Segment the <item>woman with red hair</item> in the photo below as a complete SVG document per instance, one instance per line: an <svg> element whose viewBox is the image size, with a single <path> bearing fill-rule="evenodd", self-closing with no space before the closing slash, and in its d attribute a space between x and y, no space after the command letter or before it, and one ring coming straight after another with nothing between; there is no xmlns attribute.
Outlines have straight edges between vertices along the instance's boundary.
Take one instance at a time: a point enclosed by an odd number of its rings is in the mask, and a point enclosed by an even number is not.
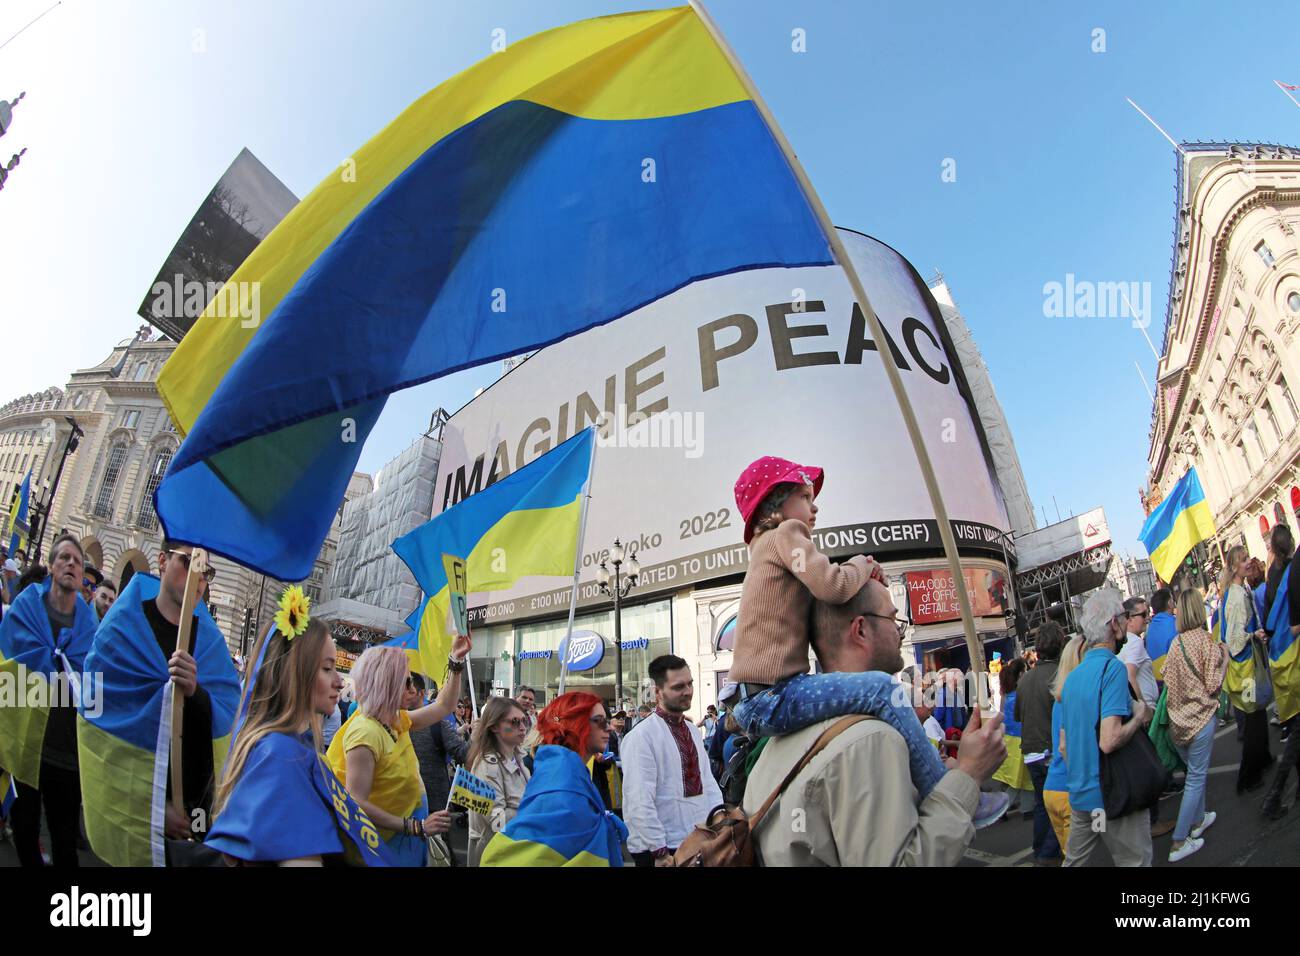
<svg viewBox="0 0 1300 956"><path fill-rule="evenodd" d="M595 694L572 692L559 696L538 715L536 729L540 737L533 772L515 817L486 845L480 866L623 866L623 846L629 833L621 820L607 811L587 769L587 760L606 751L609 739L608 715L604 704Z"/></svg>

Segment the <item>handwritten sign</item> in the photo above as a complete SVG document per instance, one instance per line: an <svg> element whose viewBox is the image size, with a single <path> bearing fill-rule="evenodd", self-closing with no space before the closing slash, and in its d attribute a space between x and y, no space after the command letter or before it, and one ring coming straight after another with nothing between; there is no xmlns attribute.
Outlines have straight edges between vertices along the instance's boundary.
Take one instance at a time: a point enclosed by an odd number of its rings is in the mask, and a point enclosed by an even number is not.
<svg viewBox="0 0 1300 956"><path fill-rule="evenodd" d="M454 632L459 635L469 635L467 596L467 574L466 561L456 556L444 553L442 557L443 564L447 577L450 601L451 619Z"/></svg>
<svg viewBox="0 0 1300 956"><path fill-rule="evenodd" d="M470 773L462 767L457 767L453 781L448 805L454 803L485 816L489 815L497 796L496 790L492 785Z"/></svg>

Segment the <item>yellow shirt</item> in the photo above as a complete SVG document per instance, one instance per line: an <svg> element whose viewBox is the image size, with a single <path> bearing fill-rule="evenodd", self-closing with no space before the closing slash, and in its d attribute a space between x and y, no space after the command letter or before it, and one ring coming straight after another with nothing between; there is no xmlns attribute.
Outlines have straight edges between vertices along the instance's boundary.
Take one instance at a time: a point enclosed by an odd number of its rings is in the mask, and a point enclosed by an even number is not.
<svg viewBox="0 0 1300 956"><path fill-rule="evenodd" d="M346 773L346 753L359 747L366 747L374 755L375 765L369 802L394 815L405 818L419 807L423 791L418 762L410 738L411 719L406 711L398 710L394 728L396 740L385 725L358 710L339 728L326 753L331 768L344 785L348 785ZM386 840L395 832L381 828L381 835Z"/></svg>

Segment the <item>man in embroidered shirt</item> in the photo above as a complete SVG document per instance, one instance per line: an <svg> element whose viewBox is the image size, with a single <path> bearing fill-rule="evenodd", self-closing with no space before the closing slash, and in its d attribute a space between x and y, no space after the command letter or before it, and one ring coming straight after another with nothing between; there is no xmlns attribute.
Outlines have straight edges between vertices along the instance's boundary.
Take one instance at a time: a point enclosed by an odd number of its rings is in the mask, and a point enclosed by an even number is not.
<svg viewBox="0 0 1300 956"><path fill-rule="evenodd" d="M652 660L648 671L656 686L657 708L630 731L622 743L624 819L629 829L628 848L638 866L671 866L673 853L694 826L704 822L711 810L723 803L721 792L710 770L701 732L685 715L693 700L693 681L688 662L671 654Z"/></svg>

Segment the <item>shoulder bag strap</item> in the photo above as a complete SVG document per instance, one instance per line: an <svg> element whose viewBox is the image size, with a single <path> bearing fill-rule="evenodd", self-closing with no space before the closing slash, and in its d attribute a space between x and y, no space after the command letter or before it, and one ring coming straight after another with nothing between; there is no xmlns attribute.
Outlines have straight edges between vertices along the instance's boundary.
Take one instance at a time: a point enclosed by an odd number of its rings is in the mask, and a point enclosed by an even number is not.
<svg viewBox="0 0 1300 956"><path fill-rule="evenodd" d="M1199 683L1205 684L1199 672L1195 667L1185 649L1183 642L1182 633L1178 633L1178 643L1185 662Z"/></svg>
<svg viewBox="0 0 1300 956"><path fill-rule="evenodd" d="M842 718L822 733L797 764L792 768L778 787L767 799L749 820L750 831L755 829L779 797L812 760L819 753L836 737L851 726L863 720L876 719L868 716L853 714Z"/></svg>

